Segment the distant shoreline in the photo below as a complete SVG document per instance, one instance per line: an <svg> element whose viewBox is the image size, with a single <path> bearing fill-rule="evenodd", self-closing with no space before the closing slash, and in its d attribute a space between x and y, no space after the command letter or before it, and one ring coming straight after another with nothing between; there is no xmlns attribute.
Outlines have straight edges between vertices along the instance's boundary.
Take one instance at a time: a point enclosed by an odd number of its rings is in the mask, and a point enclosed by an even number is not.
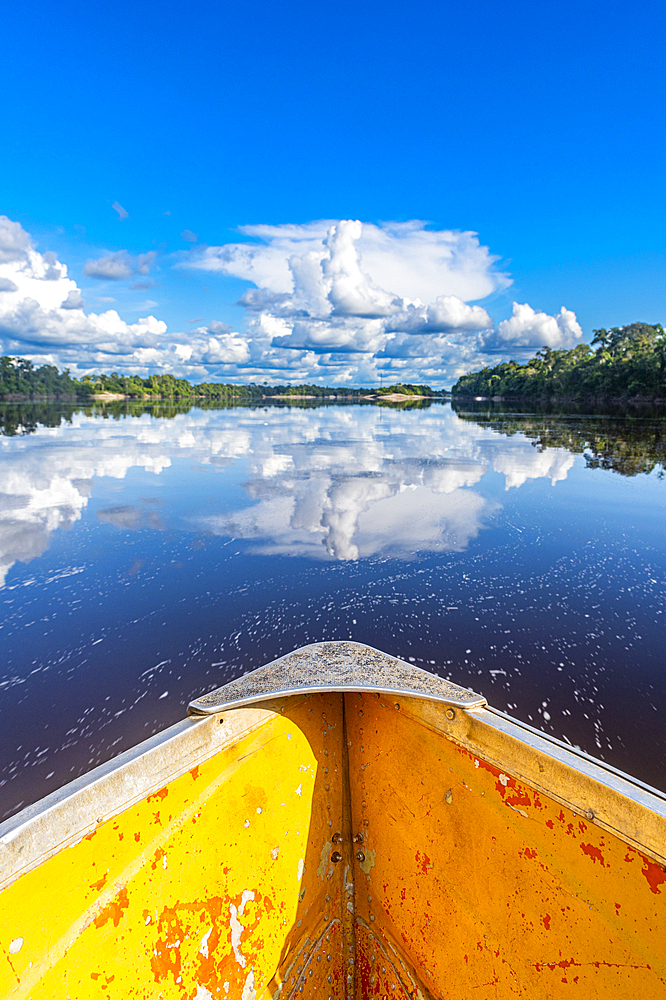
<svg viewBox="0 0 666 1000"><path fill-rule="evenodd" d="M484 402L533 403L541 405L548 403L558 405L584 405L601 406L610 404L617 405L666 405L666 398L661 396L627 395L605 395L601 396L580 395L576 396L568 395L513 395L479 396L468 394L457 393L449 398L451 402L462 401Z"/></svg>
<svg viewBox="0 0 666 1000"><path fill-rule="evenodd" d="M128 401L137 403L158 401L191 402L202 401L213 402L248 402L254 400L285 402L292 400L313 400L322 401L331 400L407 402L414 400L437 400L450 401L451 396L428 396L409 394L391 393L360 395L345 394L313 395L297 394L293 393L277 394L246 395L215 397L198 394L171 396L158 395L134 396L127 394L107 392L82 395L67 395L7 394L0 397L0 402L53 402L70 403L119 402Z"/></svg>

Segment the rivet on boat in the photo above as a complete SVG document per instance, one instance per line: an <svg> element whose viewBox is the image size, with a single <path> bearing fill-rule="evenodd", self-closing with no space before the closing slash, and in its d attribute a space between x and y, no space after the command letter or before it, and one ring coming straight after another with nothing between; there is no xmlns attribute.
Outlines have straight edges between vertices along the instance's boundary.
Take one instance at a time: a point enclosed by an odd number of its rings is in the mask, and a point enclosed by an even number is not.
<svg viewBox="0 0 666 1000"><path fill-rule="evenodd" d="M356 858L359 862L363 862L365 859L365 854L360 850L356 852Z"/></svg>
<svg viewBox="0 0 666 1000"><path fill-rule="evenodd" d="M595 818L595 814L593 810L588 808L585 812L585 816L590 820L592 820Z"/></svg>
<svg viewBox="0 0 666 1000"><path fill-rule="evenodd" d="M357 833L354 837L354 843L362 843L363 841L363 834L361 833Z"/></svg>
<svg viewBox="0 0 666 1000"><path fill-rule="evenodd" d="M342 835L340 832L336 832L332 837L332 843L337 844L342 843L343 839Z"/></svg>
<svg viewBox="0 0 666 1000"><path fill-rule="evenodd" d="M331 855L330 859L332 863L336 864L342 861L342 856L339 852L335 851L331 853Z"/></svg>
<svg viewBox="0 0 666 1000"><path fill-rule="evenodd" d="M448 708L445 713L447 719L452 720L456 719L455 718L455 712L452 708Z"/></svg>
<svg viewBox="0 0 666 1000"><path fill-rule="evenodd" d="M399 703L395 703L396 704L394 706L397 711L398 709L399 711L400 707Z"/></svg>

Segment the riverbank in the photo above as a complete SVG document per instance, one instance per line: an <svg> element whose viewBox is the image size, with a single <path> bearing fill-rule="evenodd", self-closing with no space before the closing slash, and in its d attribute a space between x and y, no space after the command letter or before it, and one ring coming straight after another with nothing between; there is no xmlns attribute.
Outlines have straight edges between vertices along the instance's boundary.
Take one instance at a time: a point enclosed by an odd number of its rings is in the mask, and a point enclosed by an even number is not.
<svg viewBox="0 0 666 1000"><path fill-rule="evenodd" d="M602 414L609 407L666 406L666 396L629 395L625 394L596 396L586 395L500 395L488 396L457 393L450 398L452 403L490 402L495 403L526 404L557 407L582 406Z"/></svg>
<svg viewBox="0 0 666 1000"><path fill-rule="evenodd" d="M315 395L295 393L267 394L250 394L227 395L218 397L202 394L174 395L137 395L126 393L98 392L84 395L45 395L12 393L0 397L0 403L43 403L50 402L73 403L104 403L128 401L136 403L148 403L164 401L190 403L194 404L203 402L214 403L226 403L260 401L268 402L313 401L325 402L334 400L381 402L407 402L417 400L450 400L448 396L430 396L398 393L368 394L331 393L326 395Z"/></svg>
<svg viewBox="0 0 666 1000"><path fill-rule="evenodd" d="M416 400L431 399L435 398L444 399L449 397L436 397L413 394L393 393L383 393L381 394L372 394L361 397L366 400L375 401L404 402Z"/></svg>

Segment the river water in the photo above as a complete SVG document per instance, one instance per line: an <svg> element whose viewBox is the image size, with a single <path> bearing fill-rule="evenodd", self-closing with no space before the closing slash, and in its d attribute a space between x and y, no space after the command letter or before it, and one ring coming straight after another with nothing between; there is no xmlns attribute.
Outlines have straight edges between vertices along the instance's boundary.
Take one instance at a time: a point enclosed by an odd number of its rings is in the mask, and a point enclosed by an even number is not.
<svg viewBox="0 0 666 1000"><path fill-rule="evenodd" d="M0 407L0 706L0 818L10 814L183 716L188 700L305 643L351 638L371 644L479 691L496 707L666 790L666 530L666 480L663 475L666 422L653 416L600 418L510 412L484 404L458 413L440 402L414 409L372 405L267 405L209 409L129 405L92 409L21 405Z"/></svg>

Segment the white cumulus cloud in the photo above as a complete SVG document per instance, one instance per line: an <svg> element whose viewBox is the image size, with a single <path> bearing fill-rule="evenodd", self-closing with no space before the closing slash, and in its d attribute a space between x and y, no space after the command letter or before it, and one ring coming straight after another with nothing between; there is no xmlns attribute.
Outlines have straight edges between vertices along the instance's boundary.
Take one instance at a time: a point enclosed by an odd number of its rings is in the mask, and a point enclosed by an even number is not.
<svg viewBox="0 0 666 1000"><path fill-rule="evenodd" d="M334 382L347 377L351 365L353 381L377 382L381 370L390 380L442 382L493 360L486 352L540 346L568 346L582 335L574 314L565 308L556 318L534 311L528 306L514 306L514 316L496 329L491 316L477 301L507 288L511 279L497 267L497 260L473 233L429 229L420 221L375 225L353 220L325 220L304 225L246 226L240 231L255 241L208 247L190 254L183 266L241 278L253 283L240 300L247 310L252 364L293 373L294 367L311 366L311 375Z"/></svg>
<svg viewBox="0 0 666 1000"><path fill-rule="evenodd" d="M449 385L461 374L536 346L569 347L581 339L582 332L573 312L563 307L555 317L514 302L512 317L496 325L480 300L505 290L511 281L475 233L430 229L421 221L375 225L354 220L324 220L303 225L247 226L240 230L249 241L185 251L177 267L215 272L249 282L240 302L245 308L245 330L237 331L218 320L185 332L168 332L166 323L150 314L159 304L151 299L125 308L144 317L130 324L114 309L88 313L82 292L53 252L38 253L29 234L16 221L0 218L0 350L72 368L75 373L115 370L143 374L169 372L195 380L292 382L313 381L328 385L376 384L382 375L386 380ZM104 282L134 279L132 289L153 287L149 272L156 262L156 250L134 256L123 250L87 260L84 275ZM96 298L99 303L116 301L107 295Z"/></svg>
<svg viewBox="0 0 666 1000"><path fill-rule="evenodd" d="M377 225L350 221L346 224L354 228L353 240L366 272L379 287L389 288L394 295L411 300L432 301L439 295L455 295L465 301L480 299L509 286L512 280L494 267L498 259L479 243L477 233L446 230L428 230L425 223L418 221ZM291 258L303 259L311 255L326 256L325 244L332 229L337 229L346 220L323 220L303 225L256 225L239 227L243 234L261 242L210 246L189 265L208 271L218 271L248 280L274 293L293 293L294 276L290 266Z"/></svg>
<svg viewBox="0 0 666 1000"><path fill-rule="evenodd" d="M557 316L535 311L530 305L514 302L512 315L510 319L500 322L494 339L498 346L535 347L547 346L556 349L571 348L582 338L583 333L574 313L563 306Z"/></svg>
<svg viewBox="0 0 666 1000"><path fill-rule="evenodd" d="M84 368L113 362L115 356L131 355L136 348L155 346L166 331L166 324L150 315L133 324L126 323L114 309L99 314L83 312L85 303L76 282L67 276L67 267L51 252L42 254L34 249L30 238L20 225L0 216L0 347L4 353L32 356L60 364L81 364Z"/></svg>
<svg viewBox="0 0 666 1000"><path fill-rule="evenodd" d="M26 262L33 248L32 240L29 235L20 224L3 215L0 219L0 263Z"/></svg>
<svg viewBox="0 0 666 1000"><path fill-rule="evenodd" d="M260 238L264 242L208 248L188 261L187 266L251 279L259 287L248 290L241 299L250 316L247 330L252 343L252 360L258 365L289 369L314 364L318 378L348 379L349 355L373 356L375 365L356 356L354 381L377 381L377 358L397 377L410 377L404 358L436 358L449 344L431 335L474 333L493 327L485 308L465 302L455 290L471 295L486 294L505 285L507 278L493 269L495 259L479 244L475 234L426 231L422 223L377 227L353 219L302 226L246 227L244 233ZM402 335L428 335L408 349L391 350L392 341L405 339ZM424 303L419 292L431 298Z"/></svg>

